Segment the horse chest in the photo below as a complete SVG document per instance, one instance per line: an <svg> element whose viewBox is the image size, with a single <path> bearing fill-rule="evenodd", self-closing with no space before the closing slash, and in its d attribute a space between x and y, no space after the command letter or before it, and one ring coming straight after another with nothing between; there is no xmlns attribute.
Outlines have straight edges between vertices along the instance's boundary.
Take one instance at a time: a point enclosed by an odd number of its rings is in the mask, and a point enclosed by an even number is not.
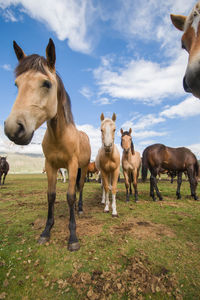
<svg viewBox="0 0 200 300"><path fill-rule="evenodd" d="M116 166L116 162L109 160L105 160L107 161L102 161L101 164L101 168L107 172L110 172L116 169L117 165Z"/></svg>
<svg viewBox="0 0 200 300"><path fill-rule="evenodd" d="M122 164L123 169L128 171L129 170L133 170L133 166L132 165L128 160L124 160Z"/></svg>

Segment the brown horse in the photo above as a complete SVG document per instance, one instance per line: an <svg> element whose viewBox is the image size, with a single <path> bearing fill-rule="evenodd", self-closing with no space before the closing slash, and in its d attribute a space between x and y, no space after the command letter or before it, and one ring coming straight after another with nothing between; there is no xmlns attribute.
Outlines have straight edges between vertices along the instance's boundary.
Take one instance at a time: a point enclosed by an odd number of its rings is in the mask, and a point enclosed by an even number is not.
<svg viewBox="0 0 200 300"><path fill-rule="evenodd" d="M102 142L102 146L99 150L95 162L97 168L101 173L103 188L102 203L106 203L105 207L104 212L109 212L109 186L111 183L112 201L112 217L118 217L116 206L116 191L119 174L120 168L120 155L118 150L114 142L116 126L115 127L116 116L117 115L113 114L112 119L108 118L104 118L103 112L101 115L101 124Z"/></svg>
<svg viewBox="0 0 200 300"><path fill-rule="evenodd" d="M45 169L47 173L48 183L48 189L47 193L48 201L48 214L45 228L40 237L39 243L46 243L50 238L50 233L51 229L54 224L54 206L56 194L57 170L62 167L68 169L69 180L67 194L67 199L69 206L70 215L69 226L70 234L67 248L71 251L78 250L80 246L76 234L76 225L74 208L76 199L76 187L77 173L79 176L79 182L78 187L80 192L78 209L81 214L82 210L82 193L88 164L90 160L91 150L88 136L84 132L78 131L74 123L71 108L71 104L70 99L65 89L61 79L56 72L55 67L55 61L56 59L54 42L50 39L46 49L46 58L40 56L35 54L26 56L21 48L14 42L14 49L19 62L15 71L16 75L15 83L18 88L18 94L9 117L5 122L5 132L9 139L17 144L24 145L30 143L35 130L41 126L47 120L47 129L42 144L43 150L45 157Z"/></svg>
<svg viewBox="0 0 200 300"><path fill-rule="evenodd" d="M178 199L181 199L180 189L182 181L182 172L187 171L188 178L190 183L191 195L195 200L199 200L196 194L197 180L199 167L198 162L194 154L188 149L184 147L174 148L168 147L162 144L154 144L149 146L144 150L142 160L142 178L144 182L147 177L147 170L149 169L151 174L150 179L150 195L156 202L156 198L154 194L154 188L159 199L162 200L162 197L158 189L157 185L156 176L161 172L163 172L163 170L167 170L171 172L176 172L178 177L177 182L177 190L176 194Z"/></svg>
<svg viewBox="0 0 200 300"><path fill-rule="evenodd" d="M1 184L1 179L3 175L3 179L2 184L6 183L5 182L5 179L9 170L9 165L6 159L6 157L0 157L0 186Z"/></svg>
<svg viewBox="0 0 200 300"><path fill-rule="evenodd" d="M128 131L123 131L123 129L121 129L121 147L123 148L122 161L122 165L125 182L126 192L126 200L128 203L129 199L129 195L132 194L131 184L133 183L133 185L135 193L135 202L139 201L138 200L138 196L137 183L139 175L139 173L141 165L141 160L140 153L135 151L131 135L132 131L131 127Z"/></svg>
<svg viewBox="0 0 200 300"><path fill-rule="evenodd" d="M189 54L189 58L187 67L185 75L183 81L183 86L186 92L191 93L198 98L200 98L200 45L199 41L200 37L200 32L199 28L200 24L200 2L199 0L188 16L176 15L171 14L171 18L172 22L177 29L183 31L182 42L182 48L186 50Z"/></svg>
<svg viewBox="0 0 200 300"><path fill-rule="evenodd" d="M94 174L98 174L99 172L96 167L95 162L91 162L88 164L87 171L87 182L91 181L89 179L90 175L91 176Z"/></svg>

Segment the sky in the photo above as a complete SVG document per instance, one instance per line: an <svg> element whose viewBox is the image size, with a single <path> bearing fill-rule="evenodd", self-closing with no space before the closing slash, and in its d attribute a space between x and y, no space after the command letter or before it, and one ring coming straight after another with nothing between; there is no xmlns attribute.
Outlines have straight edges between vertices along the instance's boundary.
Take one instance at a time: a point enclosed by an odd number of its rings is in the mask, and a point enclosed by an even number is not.
<svg viewBox="0 0 200 300"><path fill-rule="evenodd" d="M12 45L14 39L27 55L35 53L44 56L49 37L53 39L56 49L56 70L62 79L66 90L71 98L72 111L77 128L86 132L89 136L92 150L92 161L101 145L100 122L100 116L103 111L105 117L112 117L113 112L117 114L115 142L121 153L120 138L120 129L127 130L131 127L135 150L141 153L148 146L155 143L161 143L173 147L188 146L200 159L200 100L191 95L184 92L182 82L188 59L188 55L181 47L181 37L182 33L173 26L170 19L170 13L188 15L197 1L178 0L55 0L0 0L0 43L1 47L0 54L0 153L18 152L23 153L42 154L41 142L46 128L45 123L36 131L30 146L18 146L9 141L4 132L3 125L10 112L17 95L17 89L14 84L14 70L17 64L17 60Z"/></svg>

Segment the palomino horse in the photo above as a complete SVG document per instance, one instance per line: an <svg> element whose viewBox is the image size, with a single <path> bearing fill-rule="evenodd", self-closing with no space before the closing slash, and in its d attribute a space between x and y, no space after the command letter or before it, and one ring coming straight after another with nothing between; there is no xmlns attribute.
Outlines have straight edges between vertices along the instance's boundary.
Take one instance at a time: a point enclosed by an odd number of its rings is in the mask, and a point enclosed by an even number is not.
<svg viewBox="0 0 200 300"><path fill-rule="evenodd" d="M120 168L120 155L118 150L114 142L115 133L116 127L115 125L116 117L115 113L113 114L112 119L108 118L104 118L103 112L101 115L101 124L102 146L98 152L95 162L97 168L101 173L103 188L102 203L105 203L105 207L104 212L109 212L109 186L111 183L112 201L112 216L114 217L118 216L116 206L116 192L117 184Z"/></svg>
<svg viewBox="0 0 200 300"><path fill-rule="evenodd" d="M128 131L123 131L123 129L121 129L121 147L123 148L122 161L123 175L124 173L126 192L126 201L129 201L129 194L132 194L131 184L133 183L133 185L135 193L135 202L139 201L138 200L138 196L137 183L139 175L139 173L141 165L141 160L140 153L135 151L131 135L132 131L131 127Z"/></svg>
<svg viewBox="0 0 200 300"><path fill-rule="evenodd" d="M98 174L99 172L96 167L95 162L91 162L88 164L87 171L87 182L91 181L89 179L90 175L91 176L94 174Z"/></svg>
<svg viewBox="0 0 200 300"><path fill-rule="evenodd" d="M6 183L5 182L5 179L9 170L9 165L6 159L6 157L0 157L0 186L1 184L1 179L3 175L3 179L2 184Z"/></svg>
<svg viewBox="0 0 200 300"><path fill-rule="evenodd" d="M62 167L68 169L69 181L67 195L67 199L69 206L70 215L69 226L70 234L67 248L71 251L78 250L80 246L76 234L75 208L76 194L76 186L77 174L80 175L79 169L82 171L78 187L80 192L79 205L79 212L82 212L82 194L85 176L87 171L87 166L90 160L91 150L88 136L84 132L78 131L74 123L71 108L71 104L70 99L65 89L61 79L56 72L55 67L55 62L56 58L55 51L55 47L53 42L50 38L46 51L46 59L36 54L26 56L21 48L14 42L14 49L19 62L15 71L16 75L15 83L18 88L18 94L10 114L5 123L5 132L9 139L17 144L24 145L29 144L33 136L35 130L41 126L47 120L47 129L42 144L43 150L45 157L45 169L47 173L48 183L48 189L47 193L48 199L48 214L45 228L40 237L39 243L46 243L50 238L50 233L51 229L54 224L54 206L56 194L57 170Z"/></svg>
<svg viewBox="0 0 200 300"><path fill-rule="evenodd" d="M199 41L200 37L200 2L199 0L188 16L176 15L171 14L171 18L172 22L177 29L183 31L182 42L182 48L186 50L189 54L189 58L187 67L183 81L183 86L186 92L191 93L198 98L200 98L200 45Z"/></svg>
<svg viewBox="0 0 200 300"><path fill-rule="evenodd" d="M153 199L153 201L157 201L154 194L154 188L159 199L162 200L162 197L158 189L157 184L156 177L159 173L164 171L162 170L167 170L171 172L176 172L178 177L177 182L177 190L176 194L178 199L181 199L180 188L182 181L182 172L187 171L188 176L190 184L191 195L195 200L199 200L196 194L197 180L199 167L198 162L194 154L188 149L184 147L177 148L173 148L160 144L154 144L149 146L144 150L142 160L142 178L144 182L147 177L147 170L149 169L151 174L150 179L150 195Z"/></svg>

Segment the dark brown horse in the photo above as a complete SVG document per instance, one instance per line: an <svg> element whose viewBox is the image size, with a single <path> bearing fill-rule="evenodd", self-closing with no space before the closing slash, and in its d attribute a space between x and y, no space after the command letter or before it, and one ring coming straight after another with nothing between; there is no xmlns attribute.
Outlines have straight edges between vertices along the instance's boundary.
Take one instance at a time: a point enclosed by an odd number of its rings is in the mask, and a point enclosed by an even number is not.
<svg viewBox="0 0 200 300"><path fill-rule="evenodd" d="M91 161L88 165L87 172L87 182L91 181L89 179L90 176L91 178L93 174L98 174L99 172L96 167L95 162L94 160L92 163Z"/></svg>
<svg viewBox="0 0 200 300"><path fill-rule="evenodd" d="M151 174L150 179L150 195L156 202L156 198L154 194L154 188L160 201L162 197L157 186L157 182L156 177L159 173L161 173L165 170L172 172L176 172L178 178L177 181L177 189L176 194L178 199L181 199L180 189L182 181L182 173L186 170L188 177L190 183L191 195L195 200L199 200L196 194L197 180L199 168L198 162L196 156L188 149L184 147L174 148L168 147L162 144L154 144L149 146L144 150L142 160L142 178L144 182L147 177L147 170L149 169Z"/></svg>
<svg viewBox="0 0 200 300"><path fill-rule="evenodd" d="M47 174L48 184L47 199L48 197L48 210L46 226L39 239L39 243L46 243L50 238L50 233L54 223L54 207L56 195L57 170L65 167L68 171L68 182L67 199L70 213L69 224L70 235L68 242L68 250L73 251L78 250L80 246L78 240L76 233L75 208L76 194L76 181L79 194L78 212L82 214L82 193L88 164L90 160L91 152L90 144L88 136L83 132L78 130L75 125L71 109L71 102L61 79L56 72L55 65L56 57L55 50L55 46L51 38L46 48L46 58L35 54L26 56L22 49L14 42L14 49L19 63L15 71L16 75L15 83L18 88L18 94L10 114L5 123L4 130L9 139L20 145L25 145L31 142L34 132L38 128L47 120L47 129L42 144L43 150L45 157L45 169Z"/></svg>
<svg viewBox="0 0 200 300"><path fill-rule="evenodd" d="M5 180L6 177L9 170L9 165L6 159L6 157L0 157L0 186L1 184L1 179L3 175L3 179L2 184L4 184Z"/></svg>

